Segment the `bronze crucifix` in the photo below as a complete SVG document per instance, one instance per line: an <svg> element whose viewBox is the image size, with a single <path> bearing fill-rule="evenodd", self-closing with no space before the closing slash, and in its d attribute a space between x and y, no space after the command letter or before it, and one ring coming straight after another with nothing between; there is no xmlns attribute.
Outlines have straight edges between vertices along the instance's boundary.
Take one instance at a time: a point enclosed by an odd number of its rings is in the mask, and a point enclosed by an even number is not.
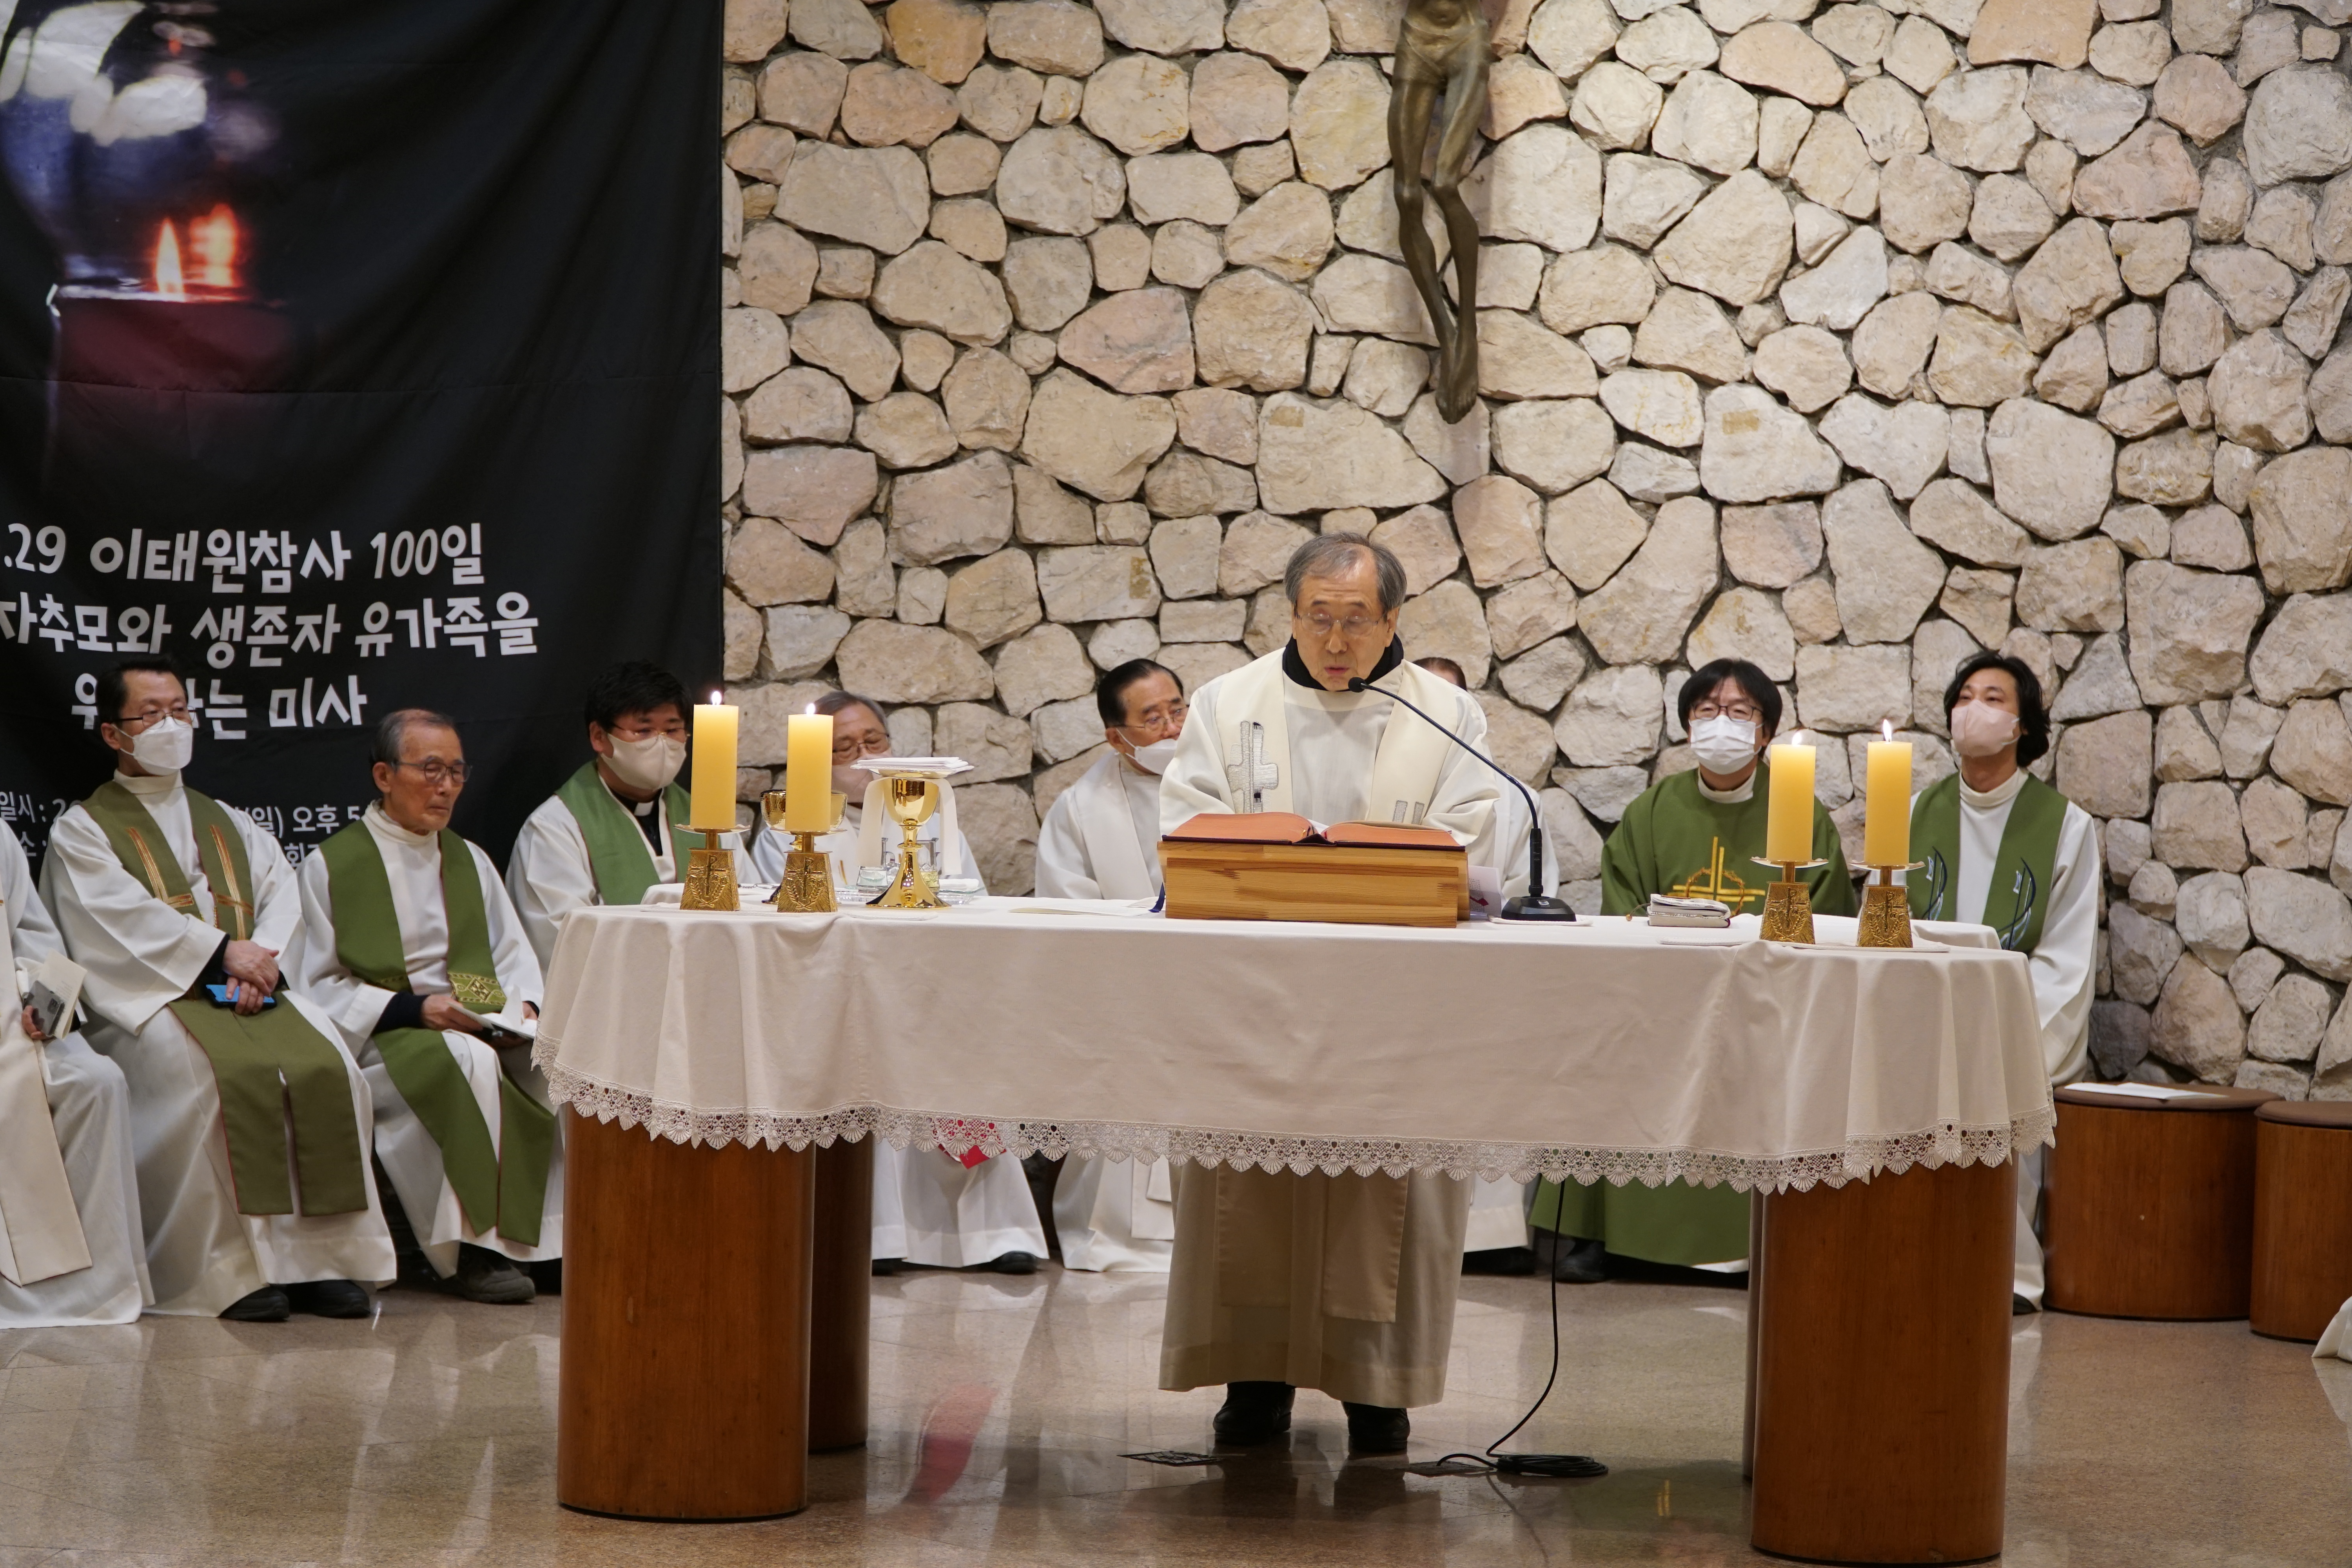
<svg viewBox="0 0 2352 1568"><path fill-rule="evenodd" d="M1475 403L1478 386L1476 307L1478 235L1475 222L1460 193L1486 103L1490 29L1477 0L1409 0L1400 33L1388 125L1402 254L1431 320L1439 353L1434 380L1438 410L1448 424L1464 418ZM1433 198L1447 229L1459 311L1446 297L1423 218L1425 196ZM1424 182L1422 164L1439 95L1443 93L1444 114L1433 170Z"/></svg>

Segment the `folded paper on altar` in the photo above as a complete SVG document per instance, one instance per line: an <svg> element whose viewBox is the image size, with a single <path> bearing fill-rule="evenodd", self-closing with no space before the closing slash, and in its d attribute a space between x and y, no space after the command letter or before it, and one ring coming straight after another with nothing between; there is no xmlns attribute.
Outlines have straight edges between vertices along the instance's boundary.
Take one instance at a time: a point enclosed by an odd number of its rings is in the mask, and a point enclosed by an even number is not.
<svg viewBox="0 0 2352 1568"><path fill-rule="evenodd" d="M1308 819L1286 814L1200 814L1164 836L1160 847L1170 918L1292 921L1449 927L1467 916L1469 893L1466 851L1442 829L1375 823L1341 823L1318 832Z"/></svg>

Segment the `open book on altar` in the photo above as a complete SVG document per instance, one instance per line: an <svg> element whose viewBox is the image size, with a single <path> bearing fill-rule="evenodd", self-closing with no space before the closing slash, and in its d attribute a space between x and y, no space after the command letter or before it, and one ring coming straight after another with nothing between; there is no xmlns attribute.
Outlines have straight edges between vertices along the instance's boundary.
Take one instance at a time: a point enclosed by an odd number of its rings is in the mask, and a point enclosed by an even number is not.
<svg viewBox="0 0 2352 1568"><path fill-rule="evenodd" d="M1164 835L1167 839L1185 842L1281 845L1325 844L1340 847L1451 849L1461 847L1451 833L1440 828L1358 820L1326 826L1301 816L1286 813L1224 814L1202 812Z"/></svg>

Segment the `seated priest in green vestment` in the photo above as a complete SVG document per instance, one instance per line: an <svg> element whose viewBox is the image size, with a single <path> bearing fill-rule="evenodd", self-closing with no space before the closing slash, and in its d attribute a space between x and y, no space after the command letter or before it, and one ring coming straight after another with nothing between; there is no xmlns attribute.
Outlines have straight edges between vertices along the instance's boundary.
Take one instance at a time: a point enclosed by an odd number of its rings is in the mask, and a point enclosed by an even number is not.
<svg viewBox="0 0 2352 1568"><path fill-rule="evenodd" d="M1760 759L1781 718L1781 697L1765 672L1748 661L1724 658L1703 666L1683 684L1676 703L1697 766L1661 780L1631 803L1603 847L1603 914L1640 915L1654 894L1719 900L1736 914L1761 914L1769 870L1755 861L1765 851L1769 781ZM1723 1185L1545 1183L1538 1189L1531 1215L1539 1253L1551 1258L1555 1278L1582 1283L1607 1277L1606 1255L1729 1272L1744 1268L1748 1248L1749 1196ZM1812 853L1825 863L1805 874L1815 912L1850 915L1857 902L1835 825L1816 799Z"/></svg>
<svg viewBox="0 0 2352 1568"><path fill-rule="evenodd" d="M294 970L298 985L333 1016L374 1090L376 1154L431 1269L453 1292L478 1302L520 1303L534 1299L534 1280L514 1265L549 1263L562 1256L562 1155L543 1078L529 1060L542 973L489 857L446 826L468 775L454 721L415 708L388 714L376 729L373 777L381 798L305 860L299 879L306 920Z"/></svg>
<svg viewBox="0 0 2352 1568"><path fill-rule="evenodd" d="M2096 979L2100 852L2095 824L2084 810L2026 770L2049 752L2049 725L2038 679L2030 667L2011 657L1984 652L1964 661L1947 689L1944 708L1959 770L1920 791L1912 805L1912 854L1925 866L1905 879L1916 917L1979 923L1994 928L2004 949L2026 953L2048 1077L2054 1089L2089 1077L2088 1027ZM2038 1310L2044 1293L2043 1257L2036 1228L2046 1152L2038 1147L2019 1157L2013 1310Z"/></svg>
<svg viewBox="0 0 2352 1568"><path fill-rule="evenodd" d="M593 756L525 820L510 857L507 886L542 972L551 971L562 919L573 910L593 905L635 905L651 886L682 880L689 849L701 847L701 836L691 831L688 793L675 783L688 754L689 698L675 675L647 661L629 661L604 670L592 682L583 705L586 737ZM749 883L754 875L738 833L720 834L720 847L735 850L738 881Z"/></svg>
<svg viewBox="0 0 2352 1568"><path fill-rule="evenodd" d="M395 1256L366 1159L373 1116L369 1086L324 1010L289 988L302 916L295 873L279 844L251 817L188 786L182 776L194 753L194 717L183 679L166 660L140 658L101 671L95 685L100 736L116 763L114 775L53 824L40 889L71 958L84 968L88 1043L119 1068L128 1090L132 1152L154 1313L283 1321L290 1311L356 1319L372 1311L362 1280L391 1280Z"/></svg>

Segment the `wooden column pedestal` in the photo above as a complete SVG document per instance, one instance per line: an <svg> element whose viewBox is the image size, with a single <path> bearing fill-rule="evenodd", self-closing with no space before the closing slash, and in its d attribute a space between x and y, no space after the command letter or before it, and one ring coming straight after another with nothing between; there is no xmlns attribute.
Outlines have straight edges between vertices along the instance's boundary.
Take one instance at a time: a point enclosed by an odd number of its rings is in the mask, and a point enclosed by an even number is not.
<svg viewBox="0 0 2352 1568"><path fill-rule="evenodd" d="M2303 1342L2316 1341L2352 1292L2352 1102L2281 1102L2263 1106L2257 1112L2257 1160L2250 1328L2255 1334Z"/></svg>
<svg viewBox="0 0 2352 1568"><path fill-rule="evenodd" d="M813 1452L860 1447L867 1438L873 1162L876 1134L864 1139L815 1149L815 1225L810 1362L808 1447Z"/></svg>
<svg viewBox="0 0 2352 1568"><path fill-rule="evenodd" d="M1923 1169L1766 1198L1753 1311L1758 1315L1751 1545L1761 1552L1808 1561L1843 1563L1957 1563L1993 1558L2002 1548L2016 1168L2006 1163Z"/></svg>
<svg viewBox="0 0 2352 1568"><path fill-rule="evenodd" d="M692 1147L565 1111L567 1229L559 1412L557 1496L562 1506L595 1513L665 1521L741 1520L793 1513L805 1506L815 1151Z"/></svg>

